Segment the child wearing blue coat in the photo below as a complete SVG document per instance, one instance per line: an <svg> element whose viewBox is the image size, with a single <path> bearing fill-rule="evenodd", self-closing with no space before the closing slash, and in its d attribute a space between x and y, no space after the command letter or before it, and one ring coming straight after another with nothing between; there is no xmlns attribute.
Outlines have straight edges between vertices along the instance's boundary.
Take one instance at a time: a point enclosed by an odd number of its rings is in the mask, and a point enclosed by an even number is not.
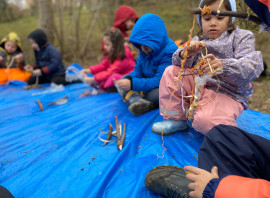
<svg viewBox="0 0 270 198"><path fill-rule="evenodd" d="M172 56L177 47L175 43L168 37L165 25L163 21L159 16L152 14L145 14L137 21L133 29L132 34L129 40L135 47L139 49L139 56L137 59L137 63L133 72L121 79L117 81L118 91L128 105L129 107L129 111L135 115L141 115L158 107L159 101L159 86L160 80L166 67L172 64ZM142 95L138 92L144 93Z"/></svg>
<svg viewBox="0 0 270 198"><path fill-rule="evenodd" d="M67 84L66 80L65 79L65 68L63 64L61 54L59 50L58 50L52 45L48 42L48 39L46 34L43 30L39 29L37 29L30 33L28 37L29 41L32 46L34 50L35 56L35 64L33 65L27 65L23 68L27 71L31 72L32 74L27 83L31 85L31 84L35 84L50 83L52 82L56 84Z"/></svg>

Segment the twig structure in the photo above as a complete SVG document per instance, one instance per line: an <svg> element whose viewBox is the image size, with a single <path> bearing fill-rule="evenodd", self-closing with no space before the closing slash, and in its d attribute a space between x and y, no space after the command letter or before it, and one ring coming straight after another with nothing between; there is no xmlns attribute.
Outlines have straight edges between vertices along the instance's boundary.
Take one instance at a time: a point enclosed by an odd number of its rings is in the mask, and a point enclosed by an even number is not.
<svg viewBox="0 0 270 198"><path fill-rule="evenodd" d="M245 13L229 11L223 11L215 10L211 10L211 15L220 16L227 16L240 18L248 20L253 22L259 25L262 24L262 20L256 16L247 14ZM201 14L201 9L193 9L190 11L194 14Z"/></svg>
<svg viewBox="0 0 270 198"><path fill-rule="evenodd" d="M108 139L109 141L112 135L112 133L113 127L112 129L112 125L110 122L108 135L106 139L107 141L104 142L103 146L104 146L108 143Z"/></svg>
<svg viewBox="0 0 270 198"><path fill-rule="evenodd" d="M99 137L100 140L104 142L103 145L104 146L109 142L114 141L116 140L110 140L113 135L117 137L117 148L120 150L124 149L123 148L124 143L126 134L126 123L123 123L123 134L121 138L121 134L122 130L121 123L120 125L118 119L117 115L115 115L115 119L116 131L113 131L113 128L111 123L110 122L108 135L106 139L107 140L104 140Z"/></svg>

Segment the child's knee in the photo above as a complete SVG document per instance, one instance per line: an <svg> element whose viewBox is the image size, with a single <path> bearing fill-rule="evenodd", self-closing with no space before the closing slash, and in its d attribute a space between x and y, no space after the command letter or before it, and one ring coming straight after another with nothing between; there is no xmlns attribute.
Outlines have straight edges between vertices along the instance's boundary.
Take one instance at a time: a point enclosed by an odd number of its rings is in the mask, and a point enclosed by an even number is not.
<svg viewBox="0 0 270 198"><path fill-rule="evenodd" d="M209 115L206 114L208 113L201 112L194 114L194 119L192 125L193 128L197 131L205 135L206 133L216 125L213 121L209 116Z"/></svg>

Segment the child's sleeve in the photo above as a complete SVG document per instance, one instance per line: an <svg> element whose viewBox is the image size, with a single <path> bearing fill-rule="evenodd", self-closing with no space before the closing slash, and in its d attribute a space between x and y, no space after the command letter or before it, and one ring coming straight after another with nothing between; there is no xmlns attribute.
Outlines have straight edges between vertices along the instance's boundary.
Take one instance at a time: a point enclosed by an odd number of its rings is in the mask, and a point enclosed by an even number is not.
<svg viewBox="0 0 270 198"><path fill-rule="evenodd" d="M105 65L104 67L105 70L104 70L97 73L91 73L95 75L94 76L95 80L99 83L104 81L108 79L111 75L116 73L121 74L125 72L123 72L128 66L129 68L131 63L132 64L129 59L126 58L122 60L117 59L112 63L107 63L108 65L105 69ZM95 69L94 72L96 72ZM97 65L96 68L98 67ZM91 70L91 67L90 68Z"/></svg>
<svg viewBox="0 0 270 198"><path fill-rule="evenodd" d="M137 60L136 62L137 62L133 71L134 72L132 72L126 76L124 77L135 78L142 78L144 76L142 70L142 66L143 66L141 61L139 56Z"/></svg>
<svg viewBox="0 0 270 198"><path fill-rule="evenodd" d="M104 57L102 61L98 64L97 65L89 66L89 68L92 74L96 74L100 72L104 71L109 67L109 63L107 59Z"/></svg>
<svg viewBox="0 0 270 198"><path fill-rule="evenodd" d="M203 193L203 198L214 198L212 197L219 198L228 198L226 197L235 198L256 198L269 197L270 193L270 182L262 179L256 179L237 176L233 175L230 175L220 179L212 179L207 185Z"/></svg>
<svg viewBox="0 0 270 198"><path fill-rule="evenodd" d="M237 86L243 86L254 80L258 78L263 70L263 63L262 56L261 52L255 50L255 38L252 32L244 30L238 30L234 39L234 58L220 59L223 63L224 71L220 78L224 81Z"/></svg>
<svg viewBox="0 0 270 198"><path fill-rule="evenodd" d="M177 66L181 66L182 65L182 61L184 61L180 58L179 54L180 56L180 54L184 49L185 48L180 48L176 50L173 55L172 60L172 64ZM194 64L193 63L197 58L199 56L192 55L194 56L192 56L188 58L187 59L187 60L184 66L186 68L192 68Z"/></svg>
<svg viewBox="0 0 270 198"><path fill-rule="evenodd" d="M56 72L58 70L59 66L60 65L62 64L62 60L60 52L57 50L50 50L49 53L49 63L48 65L41 68L42 72L48 75L49 74Z"/></svg>
<svg viewBox="0 0 270 198"><path fill-rule="evenodd" d="M182 65L182 61L184 61L180 58L180 54L184 49L184 47L180 48L178 48L174 53L172 57L172 64L177 66L181 66ZM196 62L198 58L198 55L194 55L189 57L188 57L186 62L184 66L186 68L192 68ZM194 41L199 41L199 38L197 37L195 37L191 40Z"/></svg>
<svg viewBox="0 0 270 198"><path fill-rule="evenodd" d="M168 54L166 58L166 56L163 57L162 61L157 68L157 70L154 76L150 78L138 77L134 76L130 76L132 77L132 90L137 91L150 91L154 89L159 87L159 84L162 76L164 72L166 67L169 66L168 62L169 58L171 61L171 54ZM140 70L138 70L137 73L140 72ZM136 69L136 68L137 64L135 67L135 71ZM139 76L141 74L137 75Z"/></svg>
<svg viewBox="0 0 270 198"><path fill-rule="evenodd" d="M1 62L0 63L0 68L6 68L5 61L6 63L5 53L4 52L0 50L0 56L3 57L3 61Z"/></svg>

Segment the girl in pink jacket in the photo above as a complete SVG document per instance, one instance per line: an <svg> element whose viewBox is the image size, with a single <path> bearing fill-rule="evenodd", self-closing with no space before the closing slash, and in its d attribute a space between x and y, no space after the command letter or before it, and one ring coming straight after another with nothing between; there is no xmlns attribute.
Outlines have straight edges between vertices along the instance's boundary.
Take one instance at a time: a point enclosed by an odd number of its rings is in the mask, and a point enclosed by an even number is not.
<svg viewBox="0 0 270 198"><path fill-rule="evenodd" d="M97 65L91 66L87 69L83 69L81 72L83 75L89 73L94 75L94 77L90 77L86 76L83 81L90 84L95 84L99 86L102 90L114 90L116 91L113 80L117 80L121 79L124 75L128 74L134 70L135 62L133 56L128 46L124 46L124 39L119 29L111 29L106 31L103 38L105 52L105 56L103 58L102 62Z"/></svg>

